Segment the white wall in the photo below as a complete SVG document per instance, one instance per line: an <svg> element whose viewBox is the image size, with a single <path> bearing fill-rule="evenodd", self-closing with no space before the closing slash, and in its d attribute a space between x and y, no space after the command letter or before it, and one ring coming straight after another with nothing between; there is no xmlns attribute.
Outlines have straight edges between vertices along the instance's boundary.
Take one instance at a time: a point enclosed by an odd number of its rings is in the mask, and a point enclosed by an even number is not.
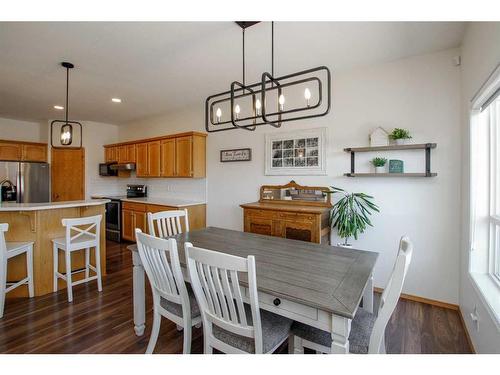
<svg viewBox="0 0 500 375"><path fill-rule="evenodd" d="M0 118L0 139L36 142L48 142L48 136L46 130L46 122L23 121L5 118Z"/></svg>
<svg viewBox="0 0 500 375"><path fill-rule="evenodd" d="M460 282L460 306L467 328L476 351L480 353L500 353L500 332L486 308L483 300L471 282L468 271L469 263L469 204L470 200L469 193L469 117L470 101L482 84L500 62L500 23L470 23L467 28L462 47L462 145L463 149L462 158L463 171L462 178L462 231ZM477 305L479 320L478 330L471 321L470 314Z"/></svg>
<svg viewBox="0 0 500 375"><path fill-rule="evenodd" d="M452 64L452 58L460 52L456 49L333 74L333 108L328 116L318 119L286 124L281 131L315 127L327 127L329 132L328 161L328 176L264 176L264 134L271 131L267 126L252 133L240 130L210 134L207 138L208 225L241 230L243 221L241 203L257 201L260 185L287 183L291 178L304 185L333 185L374 195L382 211L373 218L375 228L371 228L355 243L356 247L377 251L380 255L375 272L375 285L383 287L393 264L399 238L403 234L408 234L415 242L415 254L404 292L451 303L458 303L459 238L457 234L460 228L460 70ZM368 145L368 131L379 125L391 128L396 126L410 129L416 142L435 142L439 145L433 153L433 169L440 175L435 178L363 178L352 179L341 176L349 170L349 155L342 151L344 147ZM200 103L169 115L120 127L120 141L188 130L204 130L204 105ZM252 162L230 163L219 163L219 152L222 148L252 147ZM402 157L409 168L424 167L420 152L390 155ZM369 168L366 161L359 168Z"/></svg>

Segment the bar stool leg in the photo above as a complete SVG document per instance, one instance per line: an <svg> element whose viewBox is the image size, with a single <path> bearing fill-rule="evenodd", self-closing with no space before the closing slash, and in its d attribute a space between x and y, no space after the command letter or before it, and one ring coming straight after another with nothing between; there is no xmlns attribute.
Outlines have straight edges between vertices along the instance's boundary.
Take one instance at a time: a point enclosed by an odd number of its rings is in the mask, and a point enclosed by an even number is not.
<svg viewBox="0 0 500 375"><path fill-rule="evenodd" d="M26 254L27 264L28 284L28 288L29 296L30 298L34 297L34 290L33 269L33 246L31 243L29 246Z"/></svg>
<svg viewBox="0 0 500 375"><path fill-rule="evenodd" d="M97 277L98 291L101 292L102 290L101 270L100 257L100 244L98 241L95 248L95 257L96 269Z"/></svg>
<svg viewBox="0 0 500 375"><path fill-rule="evenodd" d="M71 263L71 252L66 250L65 252L66 256L65 258L66 262L66 280L67 286L68 302L72 302L73 299L72 286Z"/></svg>
<svg viewBox="0 0 500 375"><path fill-rule="evenodd" d="M58 291L58 278L57 274L58 270L58 249L56 244L54 242L53 247L53 291L56 292Z"/></svg>
<svg viewBox="0 0 500 375"><path fill-rule="evenodd" d="M91 249L87 248L83 251L85 251L85 277L87 280L90 276L90 267L89 269L90 261L90 250Z"/></svg>
<svg viewBox="0 0 500 375"><path fill-rule="evenodd" d="M7 259L3 257L4 262L1 262L0 267L0 318L2 318L4 313L5 295L6 284L7 266Z"/></svg>

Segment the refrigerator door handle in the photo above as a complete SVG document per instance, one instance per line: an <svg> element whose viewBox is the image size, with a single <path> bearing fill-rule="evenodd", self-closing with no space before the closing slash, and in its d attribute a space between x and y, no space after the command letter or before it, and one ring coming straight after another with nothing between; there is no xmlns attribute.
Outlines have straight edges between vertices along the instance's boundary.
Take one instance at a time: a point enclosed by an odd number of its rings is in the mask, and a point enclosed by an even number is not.
<svg viewBox="0 0 500 375"><path fill-rule="evenodd" d="M18 203L22 203L22 196L24 189L24 182L23 178L22 173L21 163L18 164L17 184L17 197L16 202Z"/></svg>

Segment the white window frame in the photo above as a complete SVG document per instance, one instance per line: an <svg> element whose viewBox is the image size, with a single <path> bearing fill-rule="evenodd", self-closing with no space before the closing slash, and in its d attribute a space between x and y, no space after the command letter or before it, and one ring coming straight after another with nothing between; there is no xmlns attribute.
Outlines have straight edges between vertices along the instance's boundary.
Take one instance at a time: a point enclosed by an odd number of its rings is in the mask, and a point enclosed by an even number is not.
<svg viewBox="0 0 500 375"><path fill-rule="evenodd" d="M499 98L487 108L482 108L500 87L500 63L471 101L470 122L469 127L470 135L469 174L470 172L469 189L470 217L469 248L469 277L500 333L500 175L499 171L500 165L500 107ZM488 131L488 142L482 149L480 144L474 144L478 137L484 137ZM487 166L488 170L482 170L477 167L482 160ZM484 127L486 120L489 128ZM482 109L489 112L481 113Z"/></svg>

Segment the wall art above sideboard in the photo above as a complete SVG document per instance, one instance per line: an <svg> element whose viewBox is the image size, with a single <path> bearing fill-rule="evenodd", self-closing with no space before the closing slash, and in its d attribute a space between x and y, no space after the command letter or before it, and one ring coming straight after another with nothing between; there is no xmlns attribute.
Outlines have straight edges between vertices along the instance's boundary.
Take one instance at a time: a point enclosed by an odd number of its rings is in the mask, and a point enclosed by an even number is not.
<svg viewBox="0 0 500 375"><path fill-rule="evenodd" d="M266 134L265 155L265 175L326 175L326 148L327 128L315 128L313 129L306 129L290 132L283 132Z"/></svg>

